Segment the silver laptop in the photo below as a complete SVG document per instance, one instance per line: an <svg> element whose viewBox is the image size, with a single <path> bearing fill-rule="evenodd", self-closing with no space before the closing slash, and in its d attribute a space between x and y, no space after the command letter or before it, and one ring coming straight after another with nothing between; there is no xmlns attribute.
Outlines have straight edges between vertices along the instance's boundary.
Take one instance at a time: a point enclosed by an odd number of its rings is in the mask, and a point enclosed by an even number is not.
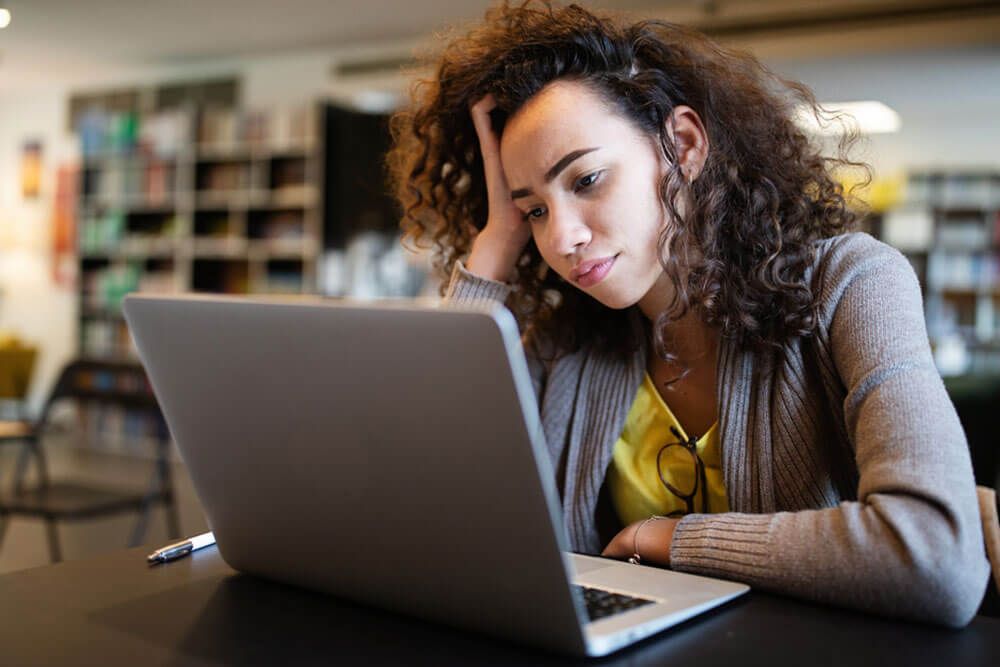
<svg viewBox="0 0 1000 667"><path fill-rule="evenodd" d="M405 302L378 305L335 303L318 299L282 300L192 296L128 296L123 308L133 338L224 558L234 569L413 615L562 652L602 656L747 592L745 585L569 552L553 471L515 321L506 309L490 304L456 307Z"/></svg>

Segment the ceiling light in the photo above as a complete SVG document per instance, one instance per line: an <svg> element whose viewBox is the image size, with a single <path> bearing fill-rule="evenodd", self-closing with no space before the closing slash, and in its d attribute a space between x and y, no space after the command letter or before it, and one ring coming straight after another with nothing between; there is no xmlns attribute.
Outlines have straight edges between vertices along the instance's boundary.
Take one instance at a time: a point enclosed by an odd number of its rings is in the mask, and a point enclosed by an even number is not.
<svg viewBox="0 0 1000 667"><path fill-rule="evenodd" d="M11 20L11 13L8 9L4 8L0 8L0 29L5 28L10 24Z"/></svg>
<svg viewBox="0 0 1000 667"><path fill-rule="evenodd" d="M863 134L891 133L899 130L901 126L900 116L896 111L881 102L873 101L856 101L858 102L821 103L822 110L818 121L811 109L804 107L799 108L796 119L800 126L808 131L826 136L843 134L850 130L856 129Z"/></svg>

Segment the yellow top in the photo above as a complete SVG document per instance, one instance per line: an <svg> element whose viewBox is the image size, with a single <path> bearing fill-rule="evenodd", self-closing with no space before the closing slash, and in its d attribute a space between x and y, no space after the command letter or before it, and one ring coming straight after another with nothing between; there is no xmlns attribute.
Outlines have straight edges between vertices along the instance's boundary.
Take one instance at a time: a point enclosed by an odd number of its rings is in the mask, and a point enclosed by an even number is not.
<svg viewBox="0 0 1000 667"><path fill-rule="evenodd" d="M650 376L646 373L625 421L625 426L615 445L607 479L612 502L620 520L625 525L647 518L653 514L666 515L676 512L686 512L686 503L663 485L657 470L657 456L662 446L678 440L669 427L674 426L684 438L688 436L657 390ZM713 513L728 512L728 503L722 476L718 421L696 441L696 450L704 463L708 490L708 512ZM664 454L661 461L663 475L675 488L685 491L693 488L696 471L693 457L681 447L671 447ZM701 512L704 489L699 488L694 501L694 512Z"/></svg>

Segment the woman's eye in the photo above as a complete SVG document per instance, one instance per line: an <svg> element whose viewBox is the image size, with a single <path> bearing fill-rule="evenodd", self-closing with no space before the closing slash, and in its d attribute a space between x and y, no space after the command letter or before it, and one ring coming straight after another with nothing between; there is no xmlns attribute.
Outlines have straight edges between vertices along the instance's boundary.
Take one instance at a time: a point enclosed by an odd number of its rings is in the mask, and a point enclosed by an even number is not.
<svg viewBox="0 0 1000 667"><path fill-rule="evenodd" d="M585 189L596 183L600 176L601 172L594 172L584 176L577 180L574 190L579 191Z"/></svg>
<svg viewBox="0 0 1000 667"><path fill-rule="evenodd" d="M544 214L544 209L540 207L535 208L531 209L523 214L524 220L529 222L539 220Z"/></svg>

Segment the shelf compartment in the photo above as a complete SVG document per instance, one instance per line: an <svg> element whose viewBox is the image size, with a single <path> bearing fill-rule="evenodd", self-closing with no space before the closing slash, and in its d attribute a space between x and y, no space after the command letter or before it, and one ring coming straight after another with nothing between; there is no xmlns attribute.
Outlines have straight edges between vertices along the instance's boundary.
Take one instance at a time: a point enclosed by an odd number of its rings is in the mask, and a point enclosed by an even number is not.
<svg viewBox="0 0 1000 667"><path fill-rule="evenodd" d="M126 236L133 237L157 238L176 237L179 225L178 217L172 209L131 211L125 213L124 232Z"/></svg>
<svg viewBox="0 0 1000 667"><path fill-rule="evenodd" d="M304 264L302 260L286 259L271 259L265 262L264 283L259 286L259 291L270 294L300 294L304 291L305 281Z"/></svg>
<svg viewBox="0 0 1000 667"><path fill-rule="evenodd" d="M270 158L269 187L273 190L281 190L287 188L297 188L307 185L308 161L307 156L279 156Z"/></svg>
<svg viewBox="0 0 1000 667"><path fill-rule="evenodd" d="M193 291L233 294L245 294L249 292L249 268L247 259L197 258L193 261L192 282L191 287Z"/></svg>
<svg viewBox="0 0 1000 667"><path fill-rule="evenodd" d="M287 208L261 209L252 209L248 212L247 229L247 238L277 241L300 240L305 237L305 212L299 208L289 207Z"/></svg>
<svg viewBox="0 0 1000 667"><path fill-rule="evenodd" d="M249 163L244 160L236 159L220 159L208 161L197 162L195 178L196 188L200 193L240 191L248 189L251 184Z"/></svg>
<svg viewBox="0 0 1000 667"><path fill-rule="evenodd" d="M228 208L208 208L195 210L192 231L195 239L224 239L243 235L242 225L238 216Z"/></svg>
<svg viewBox="0 0 1000 667"><path fill-rule="evenodd" d="M145 293L152 293L167 294L181 291L178 278L175 260L171 257L167 258L150 257L146 259L138 281L138 290Z"/></svg>

